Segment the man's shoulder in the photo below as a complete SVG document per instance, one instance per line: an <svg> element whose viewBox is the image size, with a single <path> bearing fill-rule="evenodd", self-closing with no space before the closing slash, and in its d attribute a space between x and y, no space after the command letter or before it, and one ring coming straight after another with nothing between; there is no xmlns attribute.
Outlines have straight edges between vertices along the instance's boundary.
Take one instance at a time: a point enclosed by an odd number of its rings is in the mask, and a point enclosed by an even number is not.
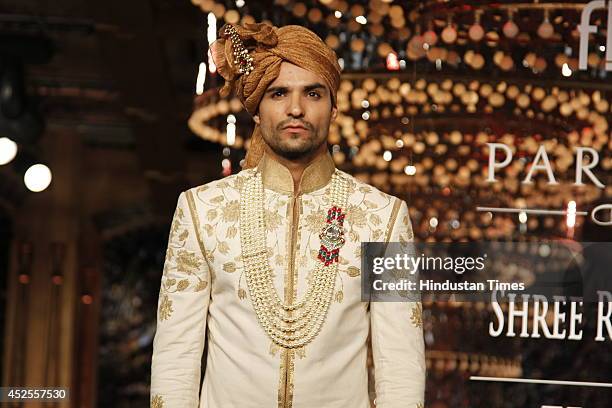
<svg viewBox="0 0 612 408"><path fill-rule="evenodd" d="M203 202L209 202L212 200L212 204L221 204L229 199L236 198L240 191L245 179L251 176L253 172L253 169L245 169L237 173L190 188L185 192L198 197Z"/></svg>
<svg viewBox="0 0 612 408"><path fill-rule="evenodd" d="M339 172L349 180L350 188L349 190L354 194L358 195L369 202L379 204L384 204L396 202L402 202L399 198L383 191L374 186L367 183L352 175L342 171Z"/></svg>

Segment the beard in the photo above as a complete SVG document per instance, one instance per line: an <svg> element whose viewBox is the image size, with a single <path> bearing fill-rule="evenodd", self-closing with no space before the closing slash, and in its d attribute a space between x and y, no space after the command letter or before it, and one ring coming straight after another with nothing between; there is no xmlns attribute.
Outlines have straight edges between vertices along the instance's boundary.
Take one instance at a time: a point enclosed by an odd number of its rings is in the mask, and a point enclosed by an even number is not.
<svg viewBox="0 0 612 408"><path fill-rule="evenodd" d="M266 143L274 153L289 160L295 160L310 155L318 150L322 144L326 141L327 135L320 135L318 131L312 124L305 122L300 122L308 129L308 134L299 133L295 133L287 135L283 127L290 121L284 121L268 132L262 131L262 135Z"/></svg>

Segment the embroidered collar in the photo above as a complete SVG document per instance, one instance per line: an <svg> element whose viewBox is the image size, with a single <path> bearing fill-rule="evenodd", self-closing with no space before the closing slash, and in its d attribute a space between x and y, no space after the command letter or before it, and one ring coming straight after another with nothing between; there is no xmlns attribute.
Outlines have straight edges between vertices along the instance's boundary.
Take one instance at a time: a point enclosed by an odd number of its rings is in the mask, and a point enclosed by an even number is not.
<svg viewBox="0 0 612 408"><path fill-rule="evenodd" d="M264 153L257 167L262 173L262 179L264 188L271 189L277 192L290 195L294 193L294 185L293 178L288 168L274 159L269 155ZM324 187L329 183L335 170L335 165L330 153L326 152L325 154L321 154L310 163L303 172L298 191L302 193L309 193Z"/></svg>

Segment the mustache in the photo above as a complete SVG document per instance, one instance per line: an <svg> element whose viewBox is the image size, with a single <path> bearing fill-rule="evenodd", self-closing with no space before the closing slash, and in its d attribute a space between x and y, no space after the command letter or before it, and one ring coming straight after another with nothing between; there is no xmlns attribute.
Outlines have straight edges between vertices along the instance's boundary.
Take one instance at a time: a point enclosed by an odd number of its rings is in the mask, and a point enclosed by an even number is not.
<svg viewBox="0 0 612 408"><path fill-rule="evenodd" d="M307 129L312 131L314 127L313 126L313 125L308 122L300 120L289 119L284 121L283 121L277 125L277 130L281 130L286 126L290 124L298 124L303 126Z"/></svg>

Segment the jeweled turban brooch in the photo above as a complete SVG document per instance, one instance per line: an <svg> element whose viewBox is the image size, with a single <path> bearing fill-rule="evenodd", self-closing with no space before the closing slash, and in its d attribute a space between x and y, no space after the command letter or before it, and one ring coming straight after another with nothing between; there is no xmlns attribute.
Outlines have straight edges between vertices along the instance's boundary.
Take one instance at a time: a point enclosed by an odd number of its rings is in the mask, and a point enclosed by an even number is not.
<svg viewBox="0 0 612 408"><path fill-rule="evenodd" d="M232 42L233 53L234 61L232 62L238 66L238 72L242 74L249 75L253 68L253 57L249 54L240 37L232 25L228 24L225 29L225 34L229 36Z"/></svg>

